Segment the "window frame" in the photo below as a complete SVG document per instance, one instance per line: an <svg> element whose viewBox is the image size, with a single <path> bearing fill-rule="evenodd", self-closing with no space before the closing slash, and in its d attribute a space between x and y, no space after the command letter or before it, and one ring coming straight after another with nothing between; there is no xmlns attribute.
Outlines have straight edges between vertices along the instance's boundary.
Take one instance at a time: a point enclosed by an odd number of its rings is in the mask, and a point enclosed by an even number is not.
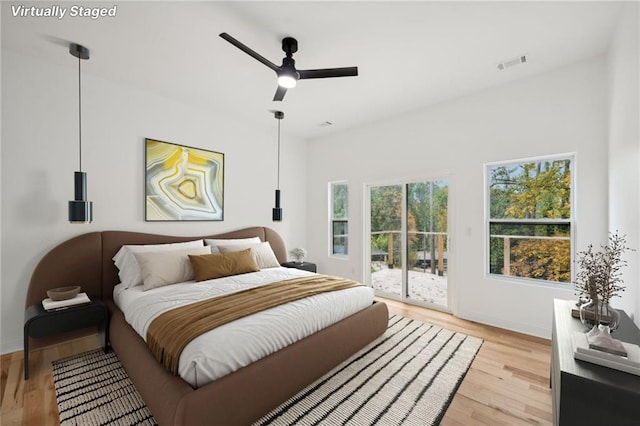
<svg viewBox="0 0 640 426"><path fill-rule="evenodd" d="M328 184L329 207L328 218L328 253L329 257L341 259L345 260L348 259L349 249L349 201L348 203L349 195L349 187L347 181L342 180L340 181L333 181ZM346 213L345 217L335 217L334 214L334 187L343 185L346 189ZM334 252L334 238L339 237L345 238L345 253L338 253ZM334 224L341 223L346 225L347 230L346 234L334 234Z"/></svg>
<svg viewBox="0 0 640 426"><path fill-rule="evenodd" d="M577 228L576 223L577 163L577 152L565 153L486 163L483 166L484 177L483 181L484 187L484 228L485 240L484 261L485 277L489 279L532 285L573 290L573 283L575 279L575 270L574 266ZM530 219L491 218L491 207L490 170L497 167L521 165L529 163L546 162L552 162L558 160L570 160L569 167L571 175L569 200L571 204L570 211L570 218L562 218L554 219L550 218ZM570 246L570 282L564 282L492 273L490 264L491 254L491 223L516 223L536 225L568 225L570 234L568 238Z"/></svg>

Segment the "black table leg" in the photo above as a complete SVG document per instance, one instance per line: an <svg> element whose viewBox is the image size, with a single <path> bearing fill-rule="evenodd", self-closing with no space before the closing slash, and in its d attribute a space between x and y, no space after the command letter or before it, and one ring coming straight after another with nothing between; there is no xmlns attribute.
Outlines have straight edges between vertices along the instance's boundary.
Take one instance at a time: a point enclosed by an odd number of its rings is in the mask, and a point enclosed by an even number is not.
<svg viewBox="0 0 640 426"><path fill-rule="evenodd" d="M24 330L24 339L23 343L24 351L23 362L24 376L24 380L27 380L29 377L29 342L28 329L27 325L25 325Z"/></svg>

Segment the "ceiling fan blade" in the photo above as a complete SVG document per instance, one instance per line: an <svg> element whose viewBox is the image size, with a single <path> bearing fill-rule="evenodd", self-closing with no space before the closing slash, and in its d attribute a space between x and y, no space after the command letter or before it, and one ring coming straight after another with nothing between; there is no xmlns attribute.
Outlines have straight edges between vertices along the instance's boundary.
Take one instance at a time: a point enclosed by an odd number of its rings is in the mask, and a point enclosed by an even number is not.
<svg viewBox="0 0 640 426"><path fill-rule="evenodd" d="M241 50L262 63L276 72L281 68L276 65L253 50L231 36L224 32L219 34L219 36Z"/></svg>
<svg viewBox="0 0 640 426"><path fill-rule="evenodd" d="M341 77L358 76L358 67L346 67L344 68L316 69L312 70L298 70L301 79L329 78L334 77Z"/></svg>
<svg viewBox="0 0 640 426"><path fill-rule="evenodd" d="M279 85L278 84L276 92L274 96L273 101L282 101L287 90L287 89Z"/></svg>

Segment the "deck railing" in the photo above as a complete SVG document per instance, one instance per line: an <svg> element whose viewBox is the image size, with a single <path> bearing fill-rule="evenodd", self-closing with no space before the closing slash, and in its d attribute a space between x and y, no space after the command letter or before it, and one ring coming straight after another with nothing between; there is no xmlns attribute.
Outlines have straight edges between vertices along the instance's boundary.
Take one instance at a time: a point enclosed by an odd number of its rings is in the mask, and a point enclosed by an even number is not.
<svg viewBox="0 0 640 426"><path fill-rule="evenodd" d="M512 276L512 256L514 244L514 241L521 240L533 240L542 241L546 240L561 241L566 241L570 242L571 236L546 236L524 235L512 235L490 234L490 239L502 239L503 241L502 248L503 246L502 270L501 274L507 276ZM570 265L567 265L567 269L570 269ZM526 278L533 278L531 277L523 277Z"/></svg>
<svg viewBox="0 0 640 426"><path fill-rule="evenodd" d="M421 249L411 249L411 253L415 253L414 265L410 265L411 269L415 266L421 267L425 272L428 266L433 274L437 273L441 275L446 271L448 234L446 232L424 231L408 231L409 236L415 236L422 237ZM395 237L401 238L403 231L384 230L386 231L373 231L370 235L389 235L387 243L387 251L371 253L372 262L374 257L385 256L386 263L392 268L401 249L395 247Z"/></svg>

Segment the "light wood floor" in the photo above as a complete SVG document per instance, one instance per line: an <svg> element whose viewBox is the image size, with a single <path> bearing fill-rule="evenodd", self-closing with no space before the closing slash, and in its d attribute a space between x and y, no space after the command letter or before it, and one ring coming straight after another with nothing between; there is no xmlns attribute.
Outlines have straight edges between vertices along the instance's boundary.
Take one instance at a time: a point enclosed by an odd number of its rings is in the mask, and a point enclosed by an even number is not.
<svg viewBox="0 0 640 426"><path fill-rule="evenodd" d="M549 386L551 350L551 341L459 319L449 314L384 299L392 313L429 323L482 338L484 342L459 388L441 423L443 426L500 425L552 425L551 390Z"/></svg>
<svg viewBox="0 0 640 426"><path fill-rule="evenodd" d="M451 315L384 299L391 312L482 338L484 342L480 350L457 392L443 420L442 425L536 425L551 424L551 393L549 387L550 341L458 319ZM51 361L99 347L97 335L84 338L34 351L30 354L30 379L25 382L23 378L23 359L22 352L3 355L0 359L1 369L0 397L2 402L0 413L0 424L4 426L15 425L59 425L52 378Z"/></svg>

